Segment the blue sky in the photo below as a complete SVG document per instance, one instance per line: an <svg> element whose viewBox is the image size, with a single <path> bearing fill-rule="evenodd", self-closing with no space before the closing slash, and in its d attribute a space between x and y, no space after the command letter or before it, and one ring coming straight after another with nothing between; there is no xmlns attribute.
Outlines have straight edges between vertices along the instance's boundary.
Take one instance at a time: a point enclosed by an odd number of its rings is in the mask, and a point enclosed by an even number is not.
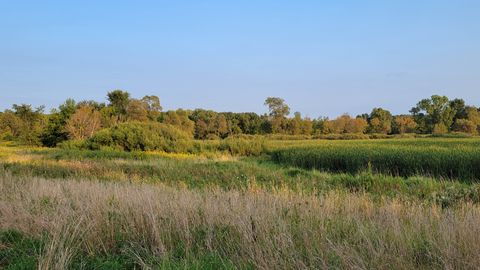
<svg viewBox="0 0 480 270"><path fill-rule="evenodd" d="M389 109L395 113L406 113L418 100L436 93L454 97L462 97L470 104L480 105L480 1L455 0L341 1L289 1L283 0L225 1L9 1L0 1L0 110L7 108L13 103L45 104L48 108L56 106L67 98L104 100L107 90L126 89L135 97L153 94L159 96L164 108L206 108L221 111L245 111L266 112L262 102L268 96L282 96L293 109L311 117L335 116L345 112L355 115L379 106Z"/></svg>

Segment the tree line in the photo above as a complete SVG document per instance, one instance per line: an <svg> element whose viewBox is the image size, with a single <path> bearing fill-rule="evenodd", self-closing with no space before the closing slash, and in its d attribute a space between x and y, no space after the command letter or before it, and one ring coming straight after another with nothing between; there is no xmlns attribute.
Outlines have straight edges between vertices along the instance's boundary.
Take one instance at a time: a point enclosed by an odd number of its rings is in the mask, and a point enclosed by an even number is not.
<svg viewBox="0 0 480 270"><path fill-rule="evenodd" d="M300 112L295 112L290 117L290 108L283 99L276 97L268 97L264 103L269 112L261 115L251 112L240 113L226 112L218 112L203 109L187 110L182 109L163 111L159 98L151 94L140 99L132 98L128 92L115 89L107 94L107 102L85 101L75 102L72 98L67 100L49 113L45 113L43 106L35 108L27 104L14 104L11 108L0 113L0 138L31 145L55 146L59 143L68 140L86 140L102 129L108 128L127 122L158 122L174 126L194 139L219 139L241 134L257 135L274 134L297 135L350 134L401 134L405 133L440 134L451 132L460 132L478 135L480 131L480 109L474 106L467 105L463 99L450 100L444 96L435 95L420 101L405 115L394 115L384 108L375 108L370 112L353 117L346 113L334 119L323 117L313 119L302 116Z"/></svg>

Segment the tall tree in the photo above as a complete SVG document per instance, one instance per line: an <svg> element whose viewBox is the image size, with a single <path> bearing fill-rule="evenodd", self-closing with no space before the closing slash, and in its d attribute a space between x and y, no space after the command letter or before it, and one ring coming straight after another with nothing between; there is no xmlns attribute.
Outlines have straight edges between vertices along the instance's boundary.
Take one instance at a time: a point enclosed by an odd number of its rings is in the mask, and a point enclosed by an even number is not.
<svg viewBox="0 0 480 270"><path fill-rule="evenodd" d="M464 109L464 118L457 118L454 123L452 129L455 131L459 132L463 132L473 134L478 134L480 131L480 113L476 107L470 106L466 106Z"/></svg>
<svg viewBox="0 0 480 270"><path fill-rule="evenodd" d="M451 127L456 111L450 105L449 99L445 96L434 95L429 99L424 99L417 103L417 106L411 109L411 113L412 113L421 131L426 132L446 132Z"/></svg>
<svg viewBox="0 0 480 270"><path fill-rule="evenodd" d="M288 116L290 112L290 109L283 99L276 97L269 97L265 100L264 105L268 106L269 109L270 123L272 133L283 133L287 129L287 125L286 116Z"/></svg>
<svg viewBox="0 0 480 270"><path fill-rule="evenodd" d="M417 125L415 121L412 116L404 115L399 115L401 116L396 116L394 119L394 129L395 133L403 134L406 133L411 133L415 132Z"/></svg>
<svg viewBox="0 0 480 270"><path fill-rule="evenodd" d="M100 112L93 107L88 105L85 105L78 108L76 112L70 117L66 124L65 129L68 134L69 138L74 139L81 140L86 139L94 135L95 132L101 128L101 117Z"/></svg>
<svg viewBox="0 0 480 270"><path fill-rule="evenodd" d="M369 132L372 133L382 133L387 134L391 132L392 118L392 114L387 110L380 108L374 108L368 117L369 128Z"/></svg>
<svg viewBox="0 0 480 270"><path fill-rule="evenodd" d="M46 127L41 137L42 142L45 146L52 147L56 146L59 143L68 139L68 134L65 129L65 125L69 118L73 115L76 110L77 106L73 99L67 99L64 103L59 106L58 109L53 109L50 114L48 118L48 122Z"/></svg>
<svg viewBox="0 0 480 270"><path fill-rule="evenodd" d="M46 122L43 113L44 108L45 107L41 106L35 109L36 110L32 109L31 105L23 104L19 105L15 104L12 106L14 115L19 118L19 126L18 135L16 139L22 143L30 145L41 145L41 135Z"/></svg>
<svg viewBox="0 0 480 270"><path fill-rule="evenodd" d="M191 136L193 136L195 129L195 122L191 120L190 120L188 111L180 109L179 109L175 111L168 111L164 113L162 113L161 119L160 119L162 123L169 124L175 126L181 130L185 131L187 133Z"/></svg>
<svg viewBox="0 0 480 270"><path fill-rule="evenodd" d="M285 103L284 99L276 97L269 97L265 100L264 105L268 106L269 110L269 115L273 117L285 117L289 115L290 111L290 110L289 106Z"/></svg>
<svg viewBox="0 0 480 270"><path fill-rule="evenodd" d="M157 96L153 95L146 95L140 100L146 104L147 114L148 112L148 117L150 120L157 121L161 111L162 111L162 107L160 103L160 100Z"/></svg>
<svg viewBox="0 0 480 270"><path fill-rule="evenodd" d="M459 99L457 98L451 101L450 102L450 106L455 112L454 119L453 117L453 122L454 122L458 119L463 119L467 118L466 107L465 102L463 99Z"/></svg>
<svg viewBox="0 0 480 270"><path fill-rule="evenodd" d="M130 95L128 92L120 90L115 90L108 93L107 97L110 103L109 105L113 107L114 109L114 113L121 118L125 118L126 113L127 111L127 107L129 103L130 99ZM123 120L125 119L120 119Z"/></svg>
<svg viewBox="0 0 480 270"><path fill-rule="evenodd" d="M148 111L148 107L146 103L140 100L135 99L131 99L128 103L128 104L126 108L126 116L129 121L146 121L150 118L147 117L149 116Z"/></svg>

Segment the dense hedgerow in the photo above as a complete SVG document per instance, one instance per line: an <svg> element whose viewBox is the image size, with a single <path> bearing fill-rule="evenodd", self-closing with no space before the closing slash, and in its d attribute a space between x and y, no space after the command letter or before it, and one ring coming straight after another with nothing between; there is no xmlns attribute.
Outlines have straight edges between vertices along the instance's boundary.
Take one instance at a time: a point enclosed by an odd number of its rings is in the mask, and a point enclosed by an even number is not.
<svg viewBox="0 0 480 270"><path fill-rule="evenodd" d="M327 142L308 147L308 146L291 147L287 149L278 149L271 152L273 160L280 163L306 168L312 168L334 172L356 173L367 170L371 170L375 172L400 176L426 175L451 179L456 178L476 181L480 180L480 149L476 141L439 139L424 139L418 140L382 141L377 142L353 141L349 143L333 142Z"/></svg>
<svg viewBox="0 0 480 270"><path fill-rule="evenodd" d="M88 147L93 150L106 149L115 149L129 151L149 151L158 150L168 152L183 152L191 147L191 141L187 134L170 125L153 122L127 122L110 128L101 130L87 141Z"/></svg>

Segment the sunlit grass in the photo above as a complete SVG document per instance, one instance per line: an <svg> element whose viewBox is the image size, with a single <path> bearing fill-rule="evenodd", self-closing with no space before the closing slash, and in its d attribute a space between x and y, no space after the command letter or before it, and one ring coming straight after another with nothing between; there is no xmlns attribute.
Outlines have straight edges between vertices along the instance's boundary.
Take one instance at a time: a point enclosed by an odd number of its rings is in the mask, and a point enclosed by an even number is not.
<svg viewBox="0 0 480 270"><path fill-rule="evenodd" d="M44 269L66 269L77 268L81 265L93 269L107 265L131 268L166 268L173 269L184 266L219 269L225 268L292 269L306 268L369 269L473 269L480 264L480 207L469 203L461 203L449 208L416 200L406 202L400 199L373 199L365 193L354 194L343 191L331 191L319 196L303 194L287 189L265 190L257 186L251 186L243 191L234 190L226 191L216 188L193 190L156 185L71 180L55 181L29 177L13 177L7 174L0 176L0 243L3 247L0 254L10 254L0 262L0 266L21 267L27 265Z"/></svg>

